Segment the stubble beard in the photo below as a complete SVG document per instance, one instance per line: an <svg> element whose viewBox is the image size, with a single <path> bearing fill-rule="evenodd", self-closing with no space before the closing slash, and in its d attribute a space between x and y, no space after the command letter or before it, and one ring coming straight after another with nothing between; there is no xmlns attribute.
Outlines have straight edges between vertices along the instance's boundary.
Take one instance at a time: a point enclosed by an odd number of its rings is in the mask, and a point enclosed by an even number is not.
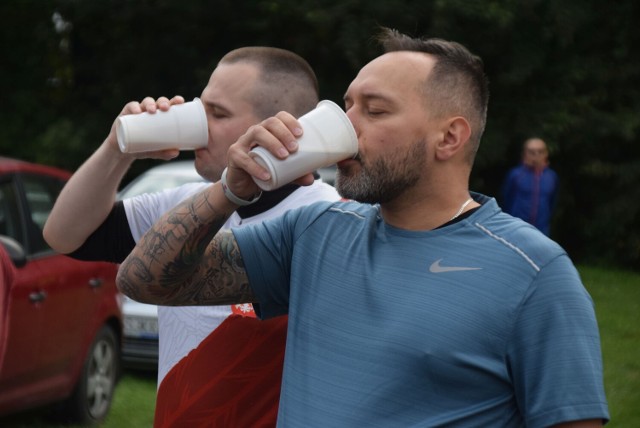
<svg viewBox="0 0 640 428"><path fill-rule="evenodd" d="M355 158L360 162L360 171L338 169L336 180L336 187L341 197L364 203L377 203L384 204L396 198L407 189L413 187L418 181L426 165L426 145L424 141L418 141L411 146L407 152L398 151L389 156L376 159L370 163L359 157Z"/></svg>
<svg viewBox="0 0 640 428"><path fill-rule="evenodd" d="M216 164L209 163L203 158L196 155L194 161L194 165L196 170L200 176L211 182L216 182L220 180L222 174L223 168Z"/></svg>

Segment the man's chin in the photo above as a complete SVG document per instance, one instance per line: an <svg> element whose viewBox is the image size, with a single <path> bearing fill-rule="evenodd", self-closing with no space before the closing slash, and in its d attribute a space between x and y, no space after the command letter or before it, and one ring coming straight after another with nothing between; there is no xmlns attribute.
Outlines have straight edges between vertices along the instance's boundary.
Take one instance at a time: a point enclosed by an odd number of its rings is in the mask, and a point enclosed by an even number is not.
<svg viewBox="0 0 640 428"><path fill-rule="evenodd" d="M346 183L339 178L337 178L335 187L338 193L343 199L348 200L359 202L364 202L357 191L354 191L353 184L351 183Z"/></svg>

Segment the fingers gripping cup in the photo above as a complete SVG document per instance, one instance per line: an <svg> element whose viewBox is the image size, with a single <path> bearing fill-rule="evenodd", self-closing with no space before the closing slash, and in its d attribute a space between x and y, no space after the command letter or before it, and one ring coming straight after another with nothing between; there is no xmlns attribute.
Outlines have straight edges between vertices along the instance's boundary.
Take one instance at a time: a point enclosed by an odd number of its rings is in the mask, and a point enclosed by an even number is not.
<svg viewBox="0 0 640 428"><path fill-rule="evenodd" d="M132 153L170 149L193 150L207 146L208 140L208 125L204 106L199 98L195 98L192 102L174 105L167 111L158 111L154 114L146 113L119 116L116 120L116 133L120 150L124 153Z"/></svg>
<svg viewBox="0 0 640 428"><path fill-rule="evenodd" d="M358 140L354 129L350 121L341 107L329 100L321 100L316 108L298 119L303 129L303 135L298 141L298 151L289 155L285 160L279 159L262 147L255 147L249 154L258 164L269 171L271 178L268 182L254 178L254 182L262 189L266 191L274 190L298 178L319 168L331 165L342 160L353 157L358 153Z"/></svg>

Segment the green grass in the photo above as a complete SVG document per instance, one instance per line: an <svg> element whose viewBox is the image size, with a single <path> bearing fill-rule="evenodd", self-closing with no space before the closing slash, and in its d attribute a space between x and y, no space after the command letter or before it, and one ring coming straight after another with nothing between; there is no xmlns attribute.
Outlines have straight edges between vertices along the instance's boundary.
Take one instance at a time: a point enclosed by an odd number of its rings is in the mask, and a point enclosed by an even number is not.
<svg viewBox="0 0 640 428"><path fill-rule="evenodd" d="M590 293L595 303L602 344L605 384L611 419L609 427L640 427L640 274L608 269L580 266L579 269L585 286Z"/></svg>
<svg viewBox="0 0 640 428"><path fill-rule="evenodd" d="M108 428L149 428L153 426L153 420L155 405L156 385L157 373L132 371L125 371L123 376L116 389L111 410L105 422L101 427ZM0 417L0 428L83 428L72 425L64 425L49 423L47 417L48 409L44 408L37 410L30 410L4 417Z"/></svg>
<svg viewBox="0 0 640 428"><path fill-rule="evenodd" d="M630 272L583 266L578 266L582 278L595 303L602 341L605 385L611 418L608 428L640 427L640 274ZM141 428L152 427L155 401L156 381L156 373L133 372L127 371L116 389L113 406L109 416L102 426L106 428ZM59 426L45 423L46 419L39 412L30 411L0 419L0 427L25 428L41 427L51 428Z"/></svg>
<svg viewBox="0 0 640 428"><path fill-rule="evenodd" d="M106 428L123 428L127 427L144 428L153 426L153 419L155 407L155 402L157 382L157 373L131 372L126 372L117 388L111 410L105 422L102 426Z"/></svg>

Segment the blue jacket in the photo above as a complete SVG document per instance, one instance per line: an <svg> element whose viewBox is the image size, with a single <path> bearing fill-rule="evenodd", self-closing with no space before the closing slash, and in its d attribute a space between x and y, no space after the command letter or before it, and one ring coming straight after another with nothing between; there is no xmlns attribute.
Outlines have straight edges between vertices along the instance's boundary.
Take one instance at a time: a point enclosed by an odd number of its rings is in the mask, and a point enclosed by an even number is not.
<svg viewBox="0 0 640 428"><path fill-rule="evenodd" d="M558 185L558 175L547 166L541 171L537 171L527 165L522 164L509 171L505 180L502 191L503 195L503 211L520 218L536 227L548 236L550 232L550 224L553 209L555 205Z"/></svg>

